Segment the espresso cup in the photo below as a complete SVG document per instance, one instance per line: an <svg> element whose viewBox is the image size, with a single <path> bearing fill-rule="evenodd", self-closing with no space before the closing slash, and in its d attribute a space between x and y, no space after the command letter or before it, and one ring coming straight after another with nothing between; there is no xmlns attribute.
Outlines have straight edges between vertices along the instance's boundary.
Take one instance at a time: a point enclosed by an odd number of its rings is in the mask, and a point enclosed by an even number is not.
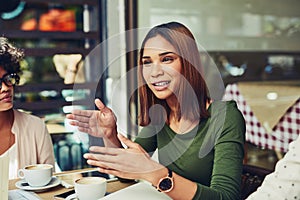
<svg viewBox="0 0 300 200"><path fill-rule="evenodd" d="M78 199L79 197L79 200L97 200L105 196L107 185L107 181L105 178L101 177L83 177L78 179L74 181L75 192Z"/></svg>
<svg viewBox="0 0 300 200"><path fill-rule="evenodd" d="M51 180L52 179L53 169L53 165L47 164L32 164L34 165L29 165L24 167L24 168L18 170L18 177L25 180L30 186L35 187L39 187L47 185Z"/></svg>

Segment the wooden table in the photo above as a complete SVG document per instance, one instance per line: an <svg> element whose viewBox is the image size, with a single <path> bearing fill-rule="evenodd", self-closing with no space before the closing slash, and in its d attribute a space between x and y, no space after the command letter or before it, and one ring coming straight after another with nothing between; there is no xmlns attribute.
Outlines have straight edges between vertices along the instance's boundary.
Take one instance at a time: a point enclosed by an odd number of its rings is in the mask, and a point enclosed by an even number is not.
<svg viewBox="0 0 300 200"><path fill-rule="evenodd" d="M60 194L68 191L73 190L73 188L69 188L69 189L66 188L61 185L59 185L46 191L36 193L40 198L44 200L48 200L53 199L54 195ZM127 187L135 183L133 182L124 183L126 182L120 182L119 180L115 180L115 181L108 182L107 187L107 191L108 193L112 193L119 190ZM74 170L53 174L63 178L63 180L72 180L79 176L81 171L85 171L85 169L81 170ZM12 179L14 180L9 180L9 190L17 189L17 187L15 185L15 183L20 179Z"/></svg>

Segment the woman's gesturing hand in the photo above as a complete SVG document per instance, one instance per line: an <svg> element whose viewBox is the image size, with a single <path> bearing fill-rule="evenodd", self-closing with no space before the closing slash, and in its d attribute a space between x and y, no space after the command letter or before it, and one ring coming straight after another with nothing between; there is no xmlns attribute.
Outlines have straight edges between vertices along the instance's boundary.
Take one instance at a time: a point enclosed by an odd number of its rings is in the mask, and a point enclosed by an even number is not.
<svg viewBox="0 0 300 200"><path fill-rule="evenodd" d="M100 137L109 138L113 136L112 134L116 134L116 129L117 127L116 122L116 118L112 110L104 105L99 99L96 99L95 102L96 105L99 110L73 110L72 113L65 116L69 119L71 119L70 124L74 126L77 126L79 131L85 132L91 135L96 137Z"/></svg>
<svg viewBox="0 0 300 200"><path fill-rule="evenodd" d="M152 173L164 167L152 159L151 158L148 153L138 144L133 142L120 134L118 134L118 137L121 142L127 146L127 148L111 148L95 146L90 147L90 151L93 153L86 153L83 157L87 159L88 164L99 167L99 172L110 174L119 177L129 179L141 179L150 181Z"/></svg>

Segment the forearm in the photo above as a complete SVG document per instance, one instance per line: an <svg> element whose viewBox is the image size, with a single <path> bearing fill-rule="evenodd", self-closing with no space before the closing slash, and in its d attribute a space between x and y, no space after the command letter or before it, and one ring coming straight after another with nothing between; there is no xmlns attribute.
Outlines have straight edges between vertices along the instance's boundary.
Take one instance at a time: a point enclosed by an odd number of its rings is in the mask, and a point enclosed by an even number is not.
<svg viewBox="0 0 300 200"><path fill-rule="evenodd" d="M105 134L105 137L103 137L104 146L107 147L111 147L118 148L122 147L122 145L120 141L117 136L118 132L117 134L117 127L113 128L115 129L108 130Z"/></svg>

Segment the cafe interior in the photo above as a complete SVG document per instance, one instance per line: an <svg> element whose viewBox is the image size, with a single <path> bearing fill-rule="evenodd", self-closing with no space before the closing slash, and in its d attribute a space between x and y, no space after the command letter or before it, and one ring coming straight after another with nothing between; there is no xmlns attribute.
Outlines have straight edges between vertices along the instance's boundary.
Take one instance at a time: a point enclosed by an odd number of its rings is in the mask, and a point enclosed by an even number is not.
<svg viewBox="0 0 300 200"><path fill-rule="evenodd" d="M245 119L246 125L246 138L244 164L269 172L274 170L275 164L288 152L288 144L297 138L300 132L300 19L299 9L300 2L296 0L283 1L279 0L252 1L244 0L229 0L225 2L220 0L150 0L54 0L50 1L34 0L0 0L8 8L0 12L0 35L8 38L15 44L25 50L25 58L21 63L22 73L20 83L16 88L14 107L42 118L46 124L53 143L58 174L71 171L77 172L81 170L86 174L103 176L110 179L115 178L108 175L90 171L91 167L81 155L87 152L90 145L103 145L103 141L80 131L70 125L66 115L74 109L96 109L94 102L95 97L102 99L105 104L117 110L118 128L130 138L134 139L140 127L136 125L136 115L139 103L136 98L125 101L135 88L136 79L129 73L137 64L137 51L144 35L149 28L164 22L177 21L186 25L193 33L204 57L205 74L209 86L222 88L217 96L224 100L235 100ZM215 75L221 77L222 83L217 86L214 80ZM49 196L49 192L40 192L40 196L46 200ZM64 187L55 193L71 190ZM121 184L132 184L123 180ZM256 173L254 179L261 175ZM115 191L113 187L110 192Z"/></svg>

